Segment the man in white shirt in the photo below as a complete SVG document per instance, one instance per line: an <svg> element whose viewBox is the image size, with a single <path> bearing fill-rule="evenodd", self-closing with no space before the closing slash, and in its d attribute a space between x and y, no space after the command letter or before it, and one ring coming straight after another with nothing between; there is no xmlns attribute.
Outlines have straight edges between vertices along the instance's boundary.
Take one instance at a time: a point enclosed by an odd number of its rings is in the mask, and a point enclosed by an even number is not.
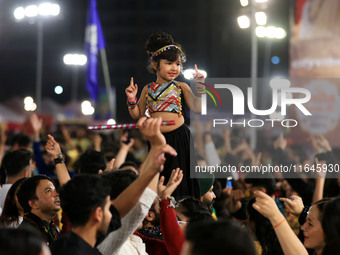
<svg viewBox="0 0 340 255"><path fill-rule="evenodd" d="M12 185L14 183L18 180L24 177L31 177L33 169L32 158L32 154L30 151L23 149L7 152L2 161L2 165L5 171L6 175L6 182L0 190L0 208L3 209L5 199L7 195L8 191Z"/></svg>

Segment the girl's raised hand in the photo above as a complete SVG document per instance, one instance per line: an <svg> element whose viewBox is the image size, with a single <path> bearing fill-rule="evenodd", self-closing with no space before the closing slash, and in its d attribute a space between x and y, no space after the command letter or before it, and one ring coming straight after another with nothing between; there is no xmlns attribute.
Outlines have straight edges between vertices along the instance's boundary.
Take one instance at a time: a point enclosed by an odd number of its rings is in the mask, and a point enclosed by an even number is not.
<svg viewBox="0 0 340 255"><path fill-rule="evenodd" d="M195 65L195 71L193 75L194 79L194 80L197 84L197 82L203 82L204 84L205 79L203 74L199 72L197 65L196 63Z"/></svg>
<svg viewBox="0 0 340 255"><path fill-rule="evenodd" d="M138 87L137 84L134 84L133 76L132 78L131 76L130 84L126 89L125 91L127 96L127 98L129 101L133 101L137 98L136 97L138 91Z"/></svg>
<svg viewBox="0 0 340 255"><path fill-rule="evenodd" d="M200 84L205 82L205 80L204 75L201 73L199 71L196 64L195 65L195 71L193 75L195 83L196 91L197 94L201 94L206 93L200 88L202 88L206 87L202 84Z"/></svg>

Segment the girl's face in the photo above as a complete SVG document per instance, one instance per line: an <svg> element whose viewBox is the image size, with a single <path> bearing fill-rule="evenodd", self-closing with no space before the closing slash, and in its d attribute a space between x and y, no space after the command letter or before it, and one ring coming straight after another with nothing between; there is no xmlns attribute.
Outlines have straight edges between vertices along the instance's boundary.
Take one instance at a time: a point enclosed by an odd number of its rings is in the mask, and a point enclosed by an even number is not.
<svg viewBox="0 0 340 255"><path fill-rule="evenodd" d="M324 244L325 235L324 234L321 223L319 220L319 211L317 207L318 206L312 206L309 211L308 214L306 222L303 224L301 228L303 232L304 236L304 244L306 248L310 248L316 250L317 254L323 250Z"/></svg>
<svg viewBox="0 0 340 255"><path fill-rule="evenodd" d="M173 62L163 59L160 60L158 68L153 67L157 70L157 81L158 83L167 82L171 81L177 78L180 73L181 67L181 62L180 55L177 60ZM153 63L156 65L156 62Z"/></svg>

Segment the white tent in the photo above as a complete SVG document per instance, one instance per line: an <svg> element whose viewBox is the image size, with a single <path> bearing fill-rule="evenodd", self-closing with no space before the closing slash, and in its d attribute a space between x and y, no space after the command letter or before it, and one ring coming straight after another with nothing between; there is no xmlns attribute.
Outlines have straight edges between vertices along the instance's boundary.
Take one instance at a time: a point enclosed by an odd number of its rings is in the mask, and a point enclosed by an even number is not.
<svg viewBox="0 0 340 255"><path fill-rule="evenodd" d="M7 122L22 123L25 121L26 117L17 113L10 109L0 104L0 122Z"/></svg>

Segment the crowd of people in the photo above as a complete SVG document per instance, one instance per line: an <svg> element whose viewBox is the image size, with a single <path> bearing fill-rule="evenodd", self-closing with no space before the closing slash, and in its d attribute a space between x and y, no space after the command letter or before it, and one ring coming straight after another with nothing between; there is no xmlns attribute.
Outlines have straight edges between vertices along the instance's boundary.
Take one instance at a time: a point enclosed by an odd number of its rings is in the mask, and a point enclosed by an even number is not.
<svg viewBox="0 0 340 255"><path fill-rule="evenodd" d="M102 254L199 255L222 254L240 255L275 254L315 254L319 255L340 254L340 174L335 172L317 171L315 176L309 171L298 171L292 177L280 172L259 175L254 173L230 172L223 178L216 178L212 172L198 177L191 172L193 166L222 165L233 165L239 170L241 166L280 165L307 165L311 168L315 165L322 169L324 165L337 164L338 161L328 140L321 136L311 136L310 147L314 149L314 153L304 153L303 149L296 145L287 144L287 139L280 135L255 152L250 147L243 129L224 129L220 135L212 131L212 123L193 120L190 130L186 125L182 112L182 101L186 102L191 111L197 112L204 89L204 78L196 68L194 75L196 91L192 91L187 84L175 81L181 70L185 57L183 49L175 43L170 35L161 32L151 35L145 46L150 60L149 68L157 77L156 82L146 85L137 100L138 87L132 79L126 90L128 110L132 118L136 119L138 129L126 131L99 132L91 131L80 125L56 125L53 130L48 130L37 114L32 114L27 123L32 131L12 134L1 128L0 137L1 178L0 201L0 254L25 254L29 255L48 254ZM164 122L174 121L174 125L164 126Z"/></svg>

